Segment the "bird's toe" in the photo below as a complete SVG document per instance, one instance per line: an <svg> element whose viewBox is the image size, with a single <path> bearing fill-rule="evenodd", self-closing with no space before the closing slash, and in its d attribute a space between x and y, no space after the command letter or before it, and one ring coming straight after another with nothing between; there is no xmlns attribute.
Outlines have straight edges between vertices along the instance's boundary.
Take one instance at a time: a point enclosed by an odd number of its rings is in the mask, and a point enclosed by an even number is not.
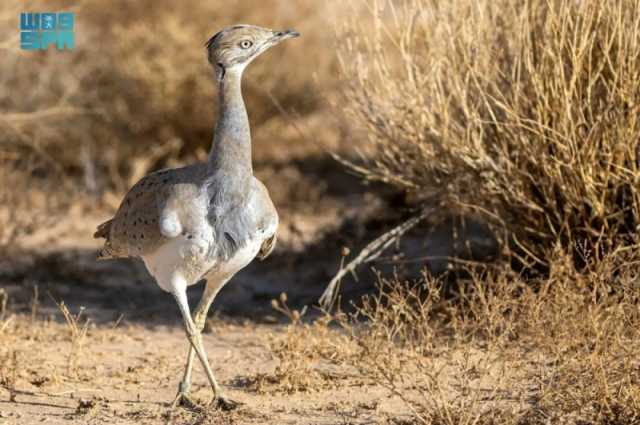
<svg viewBox="0 0 640 425"><path fill-rule="evenodd" d="M173 410L177 407L184 407L190 409L195 409L199 406L189 397L187 393L182 392L178 392L171 406Z"/></svg>
<svg viewBox="0 0 640 425"><path fill-rule="evenodd" d="M232 410L238 407L241 403L237 401L235 401L225 396L220 396L214 401L219 409L227 411Z"/></svg>

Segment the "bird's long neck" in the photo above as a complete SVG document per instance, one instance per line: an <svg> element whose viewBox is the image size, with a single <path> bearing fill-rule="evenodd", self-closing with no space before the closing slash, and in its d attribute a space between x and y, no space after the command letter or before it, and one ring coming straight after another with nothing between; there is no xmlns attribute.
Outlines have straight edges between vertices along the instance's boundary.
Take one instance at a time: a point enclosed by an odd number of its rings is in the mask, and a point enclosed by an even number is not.
<svg viewBox="0 0 640 425"><path fill-rule="evenodd" d="M219 108L218 119L214 134L214 138L208 160L210 173L215 174L220 173L226 177L234 176L238 178L245 177L252 175L251 143L250 127L241 89L242 69L228 69L219 82Z"/></svg>

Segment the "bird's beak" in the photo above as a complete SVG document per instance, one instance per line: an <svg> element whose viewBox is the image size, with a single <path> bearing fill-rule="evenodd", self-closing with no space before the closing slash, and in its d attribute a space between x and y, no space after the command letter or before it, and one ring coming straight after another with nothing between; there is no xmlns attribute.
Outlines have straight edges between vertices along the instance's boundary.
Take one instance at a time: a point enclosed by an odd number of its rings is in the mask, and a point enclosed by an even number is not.
<svg viewBox="0 0 640 425"><path fill-rule="evenodd" d="M289 29L285 31L283 37L286 38L295 38L300 36L301 34L295 30Z"/></svg>
<svg viewBox="0 0 640 425"><path fill-rule="evenodd" d="M299 32L289 29L290 30L277 31L273 31L273 35L269 38L260 46L259 50L255 52L254 57L285 40L290 38L294 38L300 36Z"/></svg>
<svg viewBox="0 0 640 425"><path fill-rule="evenodd" d="M274 36L273 39L274 43L278 43L286 39L298 37L300 36L300 33L294 30L290 29L287 30L274 32Z"/></svg>

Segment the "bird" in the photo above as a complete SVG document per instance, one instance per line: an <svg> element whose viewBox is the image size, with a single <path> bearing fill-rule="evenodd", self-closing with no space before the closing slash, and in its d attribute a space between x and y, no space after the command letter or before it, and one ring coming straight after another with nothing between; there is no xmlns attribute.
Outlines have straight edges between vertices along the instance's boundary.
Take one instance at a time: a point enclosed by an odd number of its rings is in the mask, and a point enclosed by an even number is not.
<svg viewBox="0 0 640 425"><path fill-rule="evenodd" d="M253 175L250 125L241 89L243 70L257 57L280 42L301 35L292 29L279 31L242 23L225 28L213 35L205 44L208 60L213 69L218 88L219 105L213 140L207 161L196 163L179 168L159 170L143 177L126 194L113 218L99 225L93 237L106 239L97 256L99 260L122 258L140 258L160 288L174 296L181 313L189 345L189 349L183 377L172 405L195 406L189 395L194 357L198 358L204 369L213 393L212 403L224 409L234 408L239 404L226 396L212 372L201 337L208 311L220 289L239 271L255 258L264 259L272 252L276 244L279 218L266 186ZM202 281L206 281L201 298L192 315L187 299L186 288Z"/></svg>

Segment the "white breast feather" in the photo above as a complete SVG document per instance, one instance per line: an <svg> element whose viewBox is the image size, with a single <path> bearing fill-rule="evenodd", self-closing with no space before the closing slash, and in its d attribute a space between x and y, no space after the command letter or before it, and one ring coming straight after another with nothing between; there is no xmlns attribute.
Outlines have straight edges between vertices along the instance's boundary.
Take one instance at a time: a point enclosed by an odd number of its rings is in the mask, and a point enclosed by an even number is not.
<svg viewBox="0 0 640 425"><path fill-rule="evenodd" d="M168 292L172 292L177 282L185 282L187 286L195 284L209 271L208 279L224 279L229 278L250 263L256 256L262 243L262 238L250 239L246 245L236 251L234 255L226 261L221 261L214 255L212 259L207 259L208 245L204 242L181 235L169 240L155 251L142 257L148 270L162 289Z"/></svg>

